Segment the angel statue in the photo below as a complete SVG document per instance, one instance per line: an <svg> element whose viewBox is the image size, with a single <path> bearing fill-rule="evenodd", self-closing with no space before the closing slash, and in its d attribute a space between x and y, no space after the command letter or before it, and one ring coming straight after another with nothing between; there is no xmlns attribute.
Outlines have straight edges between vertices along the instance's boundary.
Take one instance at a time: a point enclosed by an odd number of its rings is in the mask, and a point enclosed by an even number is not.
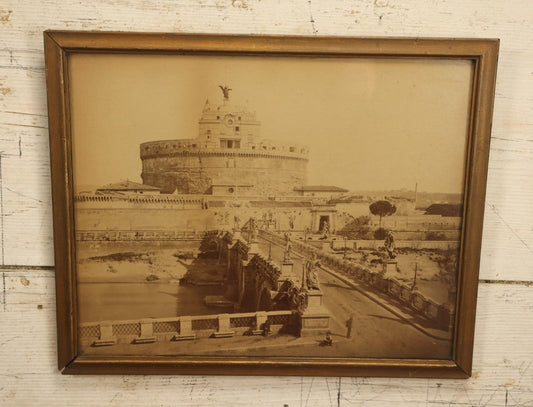
<svg viewBox="0 0 533 407"><path fill-rule="evenodd" d="M225 100L229 100L229 92L233 90L227 86L218 85L220 86L218 87L222 90L223 94Z"/></svg>
<svg viewBox="0 0 533 407"><path fill-rule="evenodd" d="M292 242L292 237L289 231L284 234L285 241L285 245L284 260L287 261L291 260Z"/></svg>
<svg viewBox="0 0 533 407"><path fill-rule="evenodd" d="M392 231L388 231L388 232L385 238L384 245L388 255L389 259L393 260L396 256L395 251L395 242L394 237Z"/></svg>
<svg viewBox="0 0 533 407"><path fill-rule="evenodd" d="M235 215L234 218L234 230L235 232L240 231L240 220L239 216Z"/></svg>
<svg viewBox="0 0 533 407"><path fill-rule="evenodd" d="M316 256L316 253L313 252L312 257L306 261L304 266L305 272L305 287L309 290L320 290L318 276L316 268L320 266L320 264Z"/></svg>

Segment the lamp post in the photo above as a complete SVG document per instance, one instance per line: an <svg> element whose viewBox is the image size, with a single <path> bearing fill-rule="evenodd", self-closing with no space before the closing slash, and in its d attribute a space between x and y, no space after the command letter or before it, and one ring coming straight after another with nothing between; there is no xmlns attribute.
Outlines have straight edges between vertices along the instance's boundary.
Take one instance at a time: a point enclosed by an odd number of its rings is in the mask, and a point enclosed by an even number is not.
<svg viewBox="0 0 533 407"><path fill-rule="evenodd" d="M346 257L347 247L347 237L345 234L344 239L344 248L343 259L347 258Z"/></svg>
<svg viewBox="0 0 533 407"><path fill-rule="evenodd" d="M412 286L411 291L414 291L416 289L417 275L418 264L416 261L415 266L413 282Z"/></svg>

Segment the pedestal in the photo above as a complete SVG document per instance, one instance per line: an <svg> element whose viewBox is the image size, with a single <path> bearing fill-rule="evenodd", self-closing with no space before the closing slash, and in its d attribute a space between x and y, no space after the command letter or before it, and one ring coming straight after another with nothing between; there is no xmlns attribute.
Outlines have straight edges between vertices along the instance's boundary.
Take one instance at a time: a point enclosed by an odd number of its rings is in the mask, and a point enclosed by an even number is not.
<svg viewBox="0 0 533 407"><path fill-rule="evenodd" d="M397 261L395 260L384 260L383 263L383 273L394 272L394 273L397 272Z"/></svg>
<svg viewBox="0 0 533 407"><path fill-rule="evenodd" d="M93 342L93 346L97 347L100 346L108 346L116 344L117 341L113 334L112 326L111 322L101 322L99 327L100 329L100 334L99 339Z"/></svg>
<svg viewBox="0 0 533 407"><path fill-rule="evenodd" d="M307 310L311 310L324 307L323 306L323 295L321 291L322 290L311 290L307 292Z"/></svg>
<svg viewBox="0 0 533 407"><path fill-rule="evenodd" d="M248 244L249 249L248 250L248 255L251 256L260 252L259 245L259 244L257 241L253 240Z"/></svg>
<svg viewBox="0 0 533 407"><path fill-rule="evenodd" d="M179 334L175 335L173 339L174 341L191 340L195 339L196 337L192 330L192 320L190 316L182 316L184 317L180 317L179 328Z"/></svg>
<svg viewBox="0 0 533 407"><path fill-rule="evenodd" d="M153 321L151 320L141 320L140 323L140 335L139 337L134 339L133 343L139 344L148 343L152 343L156 341L156 339L154 335L153 334Z"/></svg>
<svg viewBox="0 0 533 407"><path fill-rule="evenodd" d="M281 265L281 276L288 276L286 277L292 276L293 272L293 268L294 264L293 262L289 260L290 261L283 261Z"/></svg>
<svg viewBox="0 0 533 407"><path fill-rule="evenodd" d="M278 290L280 290L284 282L290 279L294 278L293 272L293 268L294 264L292 261L288 260L284 260L281 265L281 274L279 278L278 279Z"/></svg>
<svg viewBox="0 0 533 407"><path fill-rule="evenodd" d="M307 292L307 307L301 316L301 336L320 335L325 335L329 329L329 323L330 317L328 311L323 304L323 295L321 290L311 290Z"/></svg>
<svg viewBox="0 0 533 407"><path fill-rule="evenodd" d="M218 330L212 334L213 337L218 338L232 337L234 335L234 331L230 331L230 315L228 314L222 314L218 315Z"/></svg>

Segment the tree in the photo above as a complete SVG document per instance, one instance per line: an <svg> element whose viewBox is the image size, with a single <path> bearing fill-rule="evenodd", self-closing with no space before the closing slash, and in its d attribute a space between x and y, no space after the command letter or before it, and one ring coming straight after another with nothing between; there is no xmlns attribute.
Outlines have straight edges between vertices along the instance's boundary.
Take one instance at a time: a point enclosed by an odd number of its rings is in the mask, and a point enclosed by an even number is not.
<svg viewBox="0 0 533 407"><path fill-rule="evenodd" d="M340 235L345 236L349 239L362 239L366 238L366 236L370 229L368 225L370 220L369 216L361 216L354 219L345 225L338 233Z"/></svg>
<svg viewBox="0 0 533 407"><path fill-rule="evenodd" d="M379 227L381 228L382 217L391 215L395 213L397 208L391 202L384 200L380 200L372 203L369 207L371 214L379 216Z"/></svg>

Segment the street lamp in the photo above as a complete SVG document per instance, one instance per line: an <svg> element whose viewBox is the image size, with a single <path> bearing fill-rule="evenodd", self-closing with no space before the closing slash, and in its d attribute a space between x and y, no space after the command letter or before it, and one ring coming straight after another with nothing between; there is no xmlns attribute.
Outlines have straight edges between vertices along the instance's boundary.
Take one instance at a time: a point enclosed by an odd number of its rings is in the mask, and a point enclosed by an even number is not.
<svg viewBox="0 0 533 407"><path fill-rule="evenodd" d="M344 239L344 248L343 259L347 258L346 257L347 247L347 237L345 234Z"/></svg>

